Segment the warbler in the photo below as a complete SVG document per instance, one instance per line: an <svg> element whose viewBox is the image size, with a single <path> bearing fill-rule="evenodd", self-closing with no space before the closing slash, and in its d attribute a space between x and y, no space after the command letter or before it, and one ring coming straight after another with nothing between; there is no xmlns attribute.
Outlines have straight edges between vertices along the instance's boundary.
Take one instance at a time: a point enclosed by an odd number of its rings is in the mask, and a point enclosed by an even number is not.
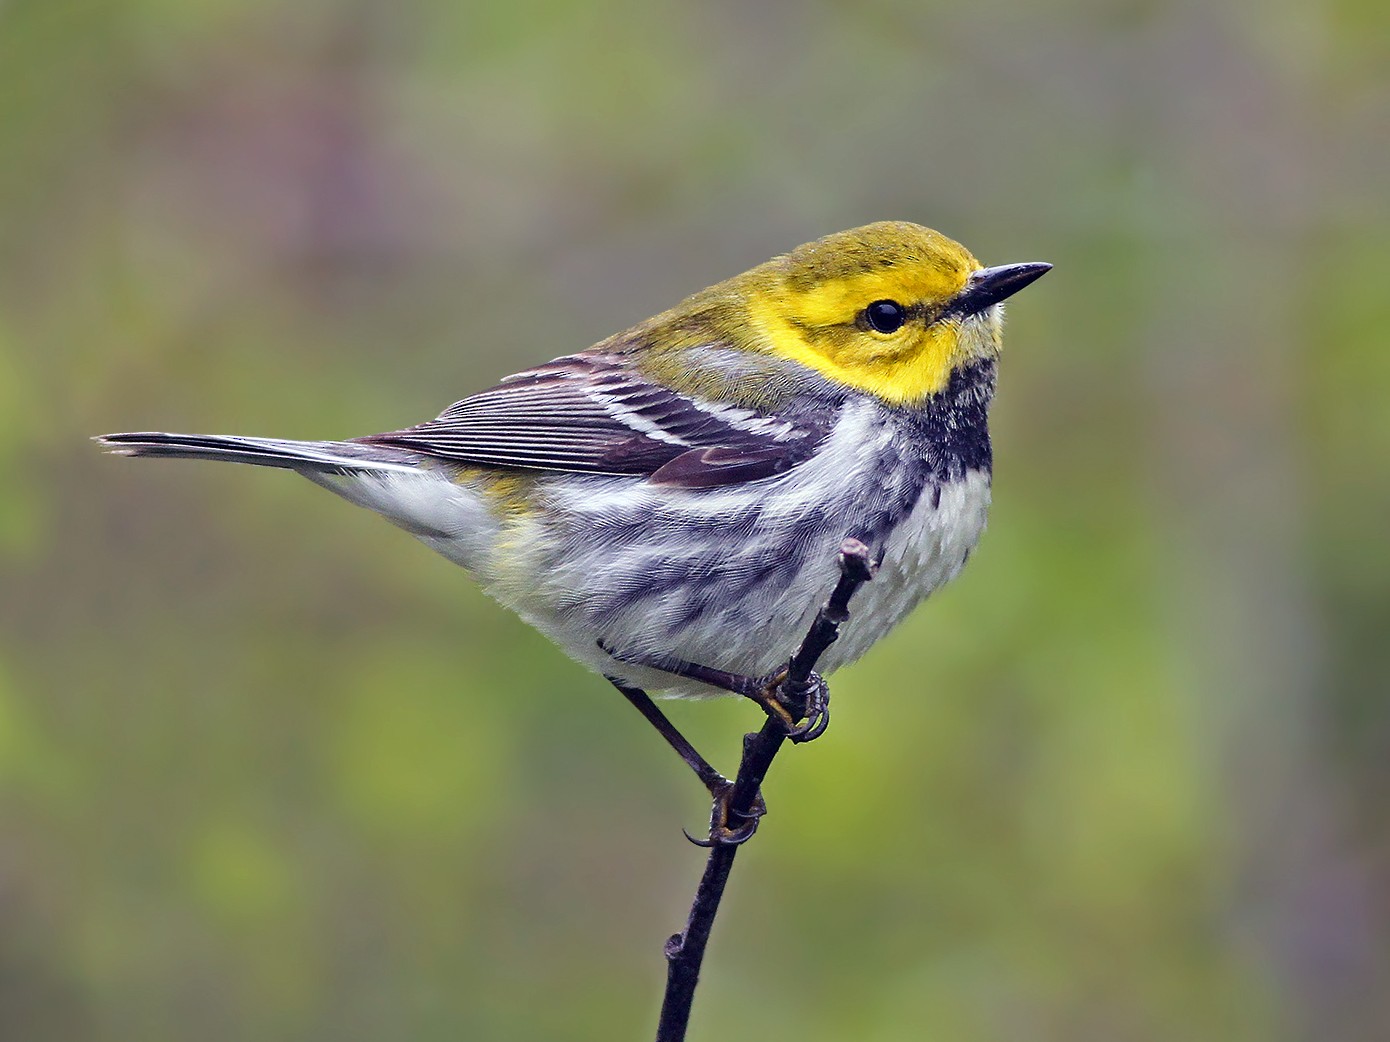
<svg viewBox="0 0 1390 1042"><path fill-rule="evenodd" d="M399 430L341 441L297 441L221 435L122 432L97 439L121 455L221 460L290 469L403 528L474 575L485 591L625 692L716 792L722 781L663 718L646 692L696 696L718 693L709 678L774 676L836 580L837 551L846 536L862 540L878 563L877 575L857 596L854 613L819 664L825 673L857 659L925 597L958 574L985 527L993 463L987 423L1001 341L1002 301L1051 269L1044 262L982 267L964 247L935 231L906 222L881 222L821 238L687 298L675 307L584 350L517 373L448 407L437 418Z"/></svg>

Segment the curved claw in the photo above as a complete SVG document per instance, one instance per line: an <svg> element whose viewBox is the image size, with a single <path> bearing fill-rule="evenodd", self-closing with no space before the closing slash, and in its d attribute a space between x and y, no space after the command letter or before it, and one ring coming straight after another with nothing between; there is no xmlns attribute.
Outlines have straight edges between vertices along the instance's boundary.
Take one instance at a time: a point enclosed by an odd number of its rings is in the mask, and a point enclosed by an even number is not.
<svg viewBox="0 0 1390 1042"><path fill-rule="evenodd" d="M711 813L710 831L708 839L697 839L686 830L682 830L686 838L695 845L704 848L726 845L739 845L751 838L756 831L762 817L766 812L766 805L760 793L755 797L752 805L747 812L734 811L728 804L733 792L732 782L715 792ZM736 828L730 828L730 821L735 818L741 819L743 824Z"/></svg>
<svg viewBox="0 0 1390 1042"><path fill-rule="evenodd" d="M711 828L710 836L706 839L700 839L693 836L687 830L682 829L685 838L698 847L707 849L717 846L729 846L740 845L752 837L757 830L758 818L753 818L744 825L737 829L730 829L726 826L716 826Z"/></svg>
<svg viewBox="0 0 1390 1042"><path fill-rule="evenodd" d="M788 734L789 740L799 744L815 740L825 733L830 721L830 715L828 707L824 707L815 717L808 717L795 731Z"/></svg>
<svg viewBox="0 0 1390 1042"><path fill-rule="evenodd" d="M787 738L795 743L802 743L814 740L822 735L829 725L829 691L827 683L819 674L812 672L804 685L795 685L793 690L787 690L785 684L779 692L779 701L789 697L804 704L804 716L799 722L787 728Z"/></svg>

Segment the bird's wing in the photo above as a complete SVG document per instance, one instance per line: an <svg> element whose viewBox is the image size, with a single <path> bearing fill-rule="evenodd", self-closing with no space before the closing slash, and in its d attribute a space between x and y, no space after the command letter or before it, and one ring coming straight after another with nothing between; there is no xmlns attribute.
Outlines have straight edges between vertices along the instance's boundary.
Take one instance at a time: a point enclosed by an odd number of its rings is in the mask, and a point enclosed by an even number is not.
<svg viewBox="0 0 1390 1042"><path fill-rule="evenodd" d="M611 475L642 475L657 483L688 487L710 487L755 480L784 472L808 457L825 434L829 424L768 414L688 396L648 379L616 355L586 354L564 357L504 379L500 384L453 404L436 419L407 429L356 439L371 444L397 446L445 460L470 464Z"/></svg>

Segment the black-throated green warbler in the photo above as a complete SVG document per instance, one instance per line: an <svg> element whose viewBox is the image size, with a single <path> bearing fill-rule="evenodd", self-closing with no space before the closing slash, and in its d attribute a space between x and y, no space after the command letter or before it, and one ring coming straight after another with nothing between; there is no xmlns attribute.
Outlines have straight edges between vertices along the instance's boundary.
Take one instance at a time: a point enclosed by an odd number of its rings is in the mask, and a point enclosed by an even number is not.
<svg viewBox="0 0 1390 1042"><path fill-rule="evenodd" d="M697 695L714 693L707 684L659 668L675 659L747 676L768 675L783 663L835 580L838 547L846 536L861 540L881 562L877 576L858 597L853 617L820 663L826 672L858 658L922 599L957 574L984 528L990 492L991 448L987 425L1001 335L1001 301L1049 270L1042 262L983 268L965 248L934 231L910 223L884 222L829 236L690 297L674 308L583 351L513 375L412 428L344 441L309 442L212 435L128 432L99 439L119 454L225 460L291 469L395 523L473 574L491 595L655 713L640 689Z"/></svg>

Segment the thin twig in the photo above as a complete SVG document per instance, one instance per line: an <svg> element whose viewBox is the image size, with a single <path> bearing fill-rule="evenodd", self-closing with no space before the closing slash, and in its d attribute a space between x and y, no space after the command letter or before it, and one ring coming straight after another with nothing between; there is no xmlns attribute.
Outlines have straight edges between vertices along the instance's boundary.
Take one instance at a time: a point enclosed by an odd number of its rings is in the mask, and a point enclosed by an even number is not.
<svg viewBox="0 0 1390 1042"><path fill-rule="evenodd" d="M657 1042L684 1042L699 971L739 844L715 843L712 847L683 932L669 937L665 949L669 972L656 1038ZM778 695L794 714L804 712L811 674L822 653L837 639L840 627L849 619L848 602L855 592L874 575L868 548L858 540L846 539L841 546L839 561L841 576L829 600L821 609L801 645L789 662L786 679L780 685ZM770 717L758 733L745 735L743 753L728 805L730 823L753 815L763 780L787 736L784 723Z"/></svg>

